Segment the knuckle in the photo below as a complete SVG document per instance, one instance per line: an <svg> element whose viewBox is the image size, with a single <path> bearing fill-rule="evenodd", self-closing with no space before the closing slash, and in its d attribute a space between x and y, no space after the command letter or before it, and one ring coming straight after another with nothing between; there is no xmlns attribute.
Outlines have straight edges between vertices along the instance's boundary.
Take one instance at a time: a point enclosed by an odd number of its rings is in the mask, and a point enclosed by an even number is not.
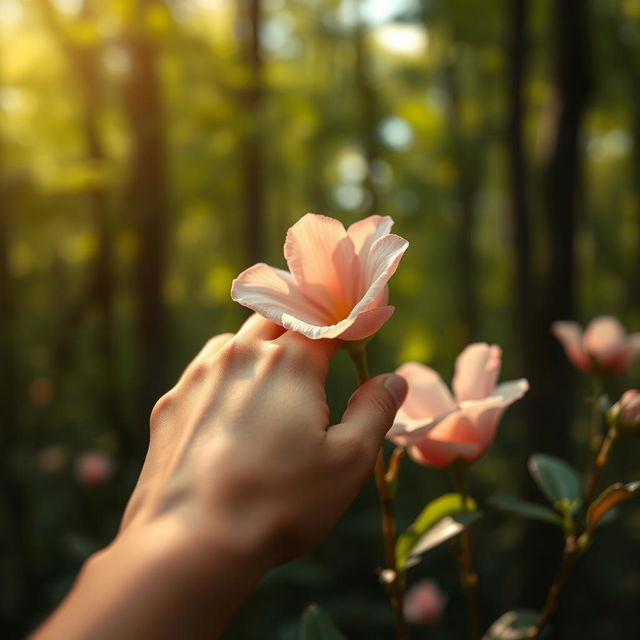
<svg viewBox="0 0 640 640"><path fill-rule="evenodd" d="M153 431L165 418L169 414L173 411L177 400L175 391L172 389L166 393L155 403L150 416L150 426Z"/></svg>

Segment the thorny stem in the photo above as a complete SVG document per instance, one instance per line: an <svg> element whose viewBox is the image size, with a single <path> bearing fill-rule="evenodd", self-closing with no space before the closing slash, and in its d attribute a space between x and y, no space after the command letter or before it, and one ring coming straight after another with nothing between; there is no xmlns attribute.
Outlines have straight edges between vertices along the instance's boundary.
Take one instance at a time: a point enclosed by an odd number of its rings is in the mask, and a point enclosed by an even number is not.
<svg viewBox="0 0 640 640"><path fill-rule="evenodd" d="M468 604L470 631L470 639L475 640L480 640L480 622L478 596L478 578L473 569L470 530L464 530L457 539L457 561L460 578ZM462 496L462 501L466 510L470 510L468 502L467 477L468 463L458 459L451 467L451 471L455 488Z"/></svg>
<svg viewBox="0 0 640 640"><path fill-rule="evenodd" d="M374 472L381 512L383 534L387 567L391 572L392 577L388 585L388 592L391 604L394 610L396 623L396 640L408 640L408 631L403 610L403 584L397 568L395 548L396 544L395 523L393 512L393 497L388 483L386 479L385 462L382 448L380 448L376 460ZM357 378L360 385L367 381L370 377L367 364L366 349L364 342L346 342L348 351L356 368Z"/></svg>

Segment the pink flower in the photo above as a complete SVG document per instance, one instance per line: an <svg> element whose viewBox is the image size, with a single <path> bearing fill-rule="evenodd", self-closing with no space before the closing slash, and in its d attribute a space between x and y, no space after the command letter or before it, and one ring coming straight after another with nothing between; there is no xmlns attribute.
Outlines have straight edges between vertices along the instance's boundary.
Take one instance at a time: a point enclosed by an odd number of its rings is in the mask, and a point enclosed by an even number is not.
<svg viewBox="0 0 640 640"><path fill-rule="evenodd" d="M395 421L387 437L398 445L407 447L409 455L418 463L439 467L447 466L459 458L470 462L478 458L493 441L499 420L508 406L523 396L528 389L528 383L525 378L496 385L501 365L501 349L497 346L484 343L475 343L466 347L457 358L453 380L454 397L435 370L418 363L408 363L401 366L396 372L407 380L409 390L405 401L398 411Z"/></svg>
<svg viewBox="0 0 640 640"><path fill-rule="evenodd" d="M75 462L75 474L80 483L86 486L95 486L105 484L111 479L112 473L112 466L111 459L104 453L100 451L86 451L77 458Z"/></svg>
<svg viewBox="0 0 640 640"><path fill-rule="evenodd" d="M600 316L591 321L583 335L582 329L576 322L566 321L555 321L550 328L562 344L569 359L578 369L587 372L599 371L612 374L619 374L628 366L630 362L640 354L640 332L627 335L622 325L616 318L608 316Z"/></svg>
<svg viewBox="0 0 640 640"><path fill-rule="evenodd" d="M404 610L405 618L410 622L430 626L436 624L440 619L444 611L447 599L435 582L426 580L417 583L410 588L406 593L404 600Z"/></svg>
<svg viewBox="0 0 640 640"><path fill-rule="evenodd" d="M307 214L289 229L284 247L284 253L290 272L259 263L242 272L233 282L231 292L232 299L255 311L277 324L313 339L326 338L339 338L343 340L356 340L365 338L377 332L393 313L394 307L387 305L388 289L387 285L408 245L406 240L389 232L393 223L390 217L372 216L351 225L346 232L340 221L321 215Z"/></svg>

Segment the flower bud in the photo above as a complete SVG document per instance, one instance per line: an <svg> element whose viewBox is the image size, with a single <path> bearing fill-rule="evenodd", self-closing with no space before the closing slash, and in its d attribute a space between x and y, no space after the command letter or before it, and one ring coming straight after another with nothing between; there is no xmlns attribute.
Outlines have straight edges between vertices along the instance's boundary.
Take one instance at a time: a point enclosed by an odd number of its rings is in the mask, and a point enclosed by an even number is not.
<svg viewBox="0 0 640 640"><path fill-rule="evenodd" d="M634 389L626 391L620 398L618 402L612 407L609 413L609 419L620 428L622 432L632 435L640 435L640 391Z"/></svg>
<svg viewBox="0 0 640 640"><path fill-rule="evenodd" d="M406 619L410 622L417 624L428 626L435 625L440 619L444 611L447 599L435 582L426 580L417 583L408 590L405 596L404 603L404 611Z"/></svg>
<svg viewBox="0 0 640 640"><path fill-rule="evenodd" d="M83 485L88 487L106 484L111 479L113 471L111 459L104 453L100 451L86 451L77 458L75 464L75 473L78 480Z"/></svg>

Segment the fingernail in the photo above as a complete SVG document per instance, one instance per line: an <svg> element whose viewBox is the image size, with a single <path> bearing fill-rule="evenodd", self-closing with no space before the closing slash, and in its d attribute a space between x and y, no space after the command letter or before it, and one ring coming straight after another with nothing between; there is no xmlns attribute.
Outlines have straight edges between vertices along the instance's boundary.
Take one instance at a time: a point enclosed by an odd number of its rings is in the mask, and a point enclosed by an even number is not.
<svg viewBox="0 0 640 640"><path fill-rule="evenodd" d="M392 374L387 377L383 383L385 387L393 396L396 402L396 406L399 407L404 401L407 391L407 383L400 375Z"/></svg>

